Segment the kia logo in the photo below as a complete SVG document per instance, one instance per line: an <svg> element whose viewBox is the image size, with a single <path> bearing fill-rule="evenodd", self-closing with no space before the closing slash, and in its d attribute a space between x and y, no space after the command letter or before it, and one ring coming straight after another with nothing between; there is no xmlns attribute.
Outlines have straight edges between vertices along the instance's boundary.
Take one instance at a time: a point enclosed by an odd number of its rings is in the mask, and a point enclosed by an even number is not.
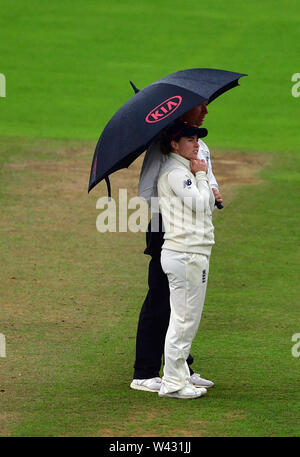
<svg viewBox="0 0 300 457"><path fill-rule="evenodd" d="M170 98L164 101L156 107L150 111L150 112L146 117L146 119L145 119L147 123L155 123L160 121L166 118L175 112L181 104L182 102L182 97L178 95Z"/></svg>

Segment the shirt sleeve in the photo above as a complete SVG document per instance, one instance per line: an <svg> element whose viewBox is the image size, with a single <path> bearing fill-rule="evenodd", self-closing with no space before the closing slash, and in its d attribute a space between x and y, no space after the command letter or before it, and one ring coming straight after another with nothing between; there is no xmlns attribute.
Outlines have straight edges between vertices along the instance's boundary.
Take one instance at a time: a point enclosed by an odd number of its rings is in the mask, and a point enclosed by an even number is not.
<svg viewBox="0 0 300 457"><path fill-rule="evenodd" d="M208 169L208 173L209 181L211 188L214 188L219 189L219 187L216 179L213 173L212 168L213 167L209 167Z"/></svg>
<svg viewBox="0 0 300 457"><path fill-rule="evenodd" d="M197 172L195 177L196 183L191 179L189 175L180 169L174 169L168 173L168 182L175 195L181 199L188 207L194 211L200 210L198 209L203 207L203 211L209 204L209 185L207 175L205 172L201 171Z"/></svg>
<svg viewBox="0 0 300 457"><path fill-rule="evenodd" d="M160 150L159 144L157 141L153 141L146 152L143 163L139 179L138 192L139 197L147 201L150 206L151 197L157 197L157 185L159 174L160 168L162 164L166 159L163 155Z"/></svg>
<svg viewBox="0 0 300 457"><path fill-rule="evenodd" d="M210 157L210 152L208 147L204 141L202 140L198 142L200 147L199 150L199 158L205 158L206 161L208 166L208 177L209 183L211 188L219 188L217 181L215 177L212 169L212 165Z"/></svg>

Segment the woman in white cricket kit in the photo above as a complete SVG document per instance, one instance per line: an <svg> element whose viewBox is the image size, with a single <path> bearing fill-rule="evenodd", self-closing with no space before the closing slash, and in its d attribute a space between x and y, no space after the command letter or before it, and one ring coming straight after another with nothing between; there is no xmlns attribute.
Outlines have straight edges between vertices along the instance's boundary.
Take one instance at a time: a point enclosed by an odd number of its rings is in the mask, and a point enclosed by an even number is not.
<svg viewBox="0 0 300 457"><path fill-rule="evenodd" d="M205 298L209 268L209 262L212 246L214 242L214 228L212 222L212 215L215 199L208 180L206 162L197 158L198 148L199 128L187 126L183 123L178 123L167 132L166 140L162 142L162 152L168 152L168 158L161 167L158 182L158 192L160 208L163 220L165 233L161 257L161 265L168 278L170 291L170 301L171 311L169 325L165 341L165 357L164 374L159 396L163 397L186 398L195 398L199 397L207 392L205 388L196 388L190 382L190 373L186 361L194 338L199 326Z"/></svg>

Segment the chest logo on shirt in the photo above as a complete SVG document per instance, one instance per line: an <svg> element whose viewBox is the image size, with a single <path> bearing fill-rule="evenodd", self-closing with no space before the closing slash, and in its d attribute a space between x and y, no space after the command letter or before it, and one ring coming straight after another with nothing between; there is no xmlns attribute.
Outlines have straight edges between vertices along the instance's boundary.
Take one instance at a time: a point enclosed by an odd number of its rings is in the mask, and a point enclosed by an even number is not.
<svg viewBox="0 0 300 457"><path fill-rule="evenodd" d="M189 188L191 187L192 183L191 179L188 178L187 180L184 180L183 187L186 188L186 187Z"/></svg>
<svg viewBox="0 0 300 457"><path fill-rule="evenodd" d="M160 121L166 118L172 114L178 109L182 102L182 97L178 95L176 95L164 101L150 111L144 120L148 123L155 123Z"/></svg>

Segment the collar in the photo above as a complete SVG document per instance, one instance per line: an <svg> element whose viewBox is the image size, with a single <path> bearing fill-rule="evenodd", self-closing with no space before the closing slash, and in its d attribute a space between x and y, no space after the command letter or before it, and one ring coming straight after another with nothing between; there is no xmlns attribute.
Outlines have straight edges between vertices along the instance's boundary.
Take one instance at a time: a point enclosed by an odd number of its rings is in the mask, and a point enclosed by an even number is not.
<svg viewBox="0 0 300 457"><path fill-rule="evenodd" d="M187 159L178 154L171 152L173 153L170 153L169 157L184 165L189 171L191 171L190 166L190 160Z"/></svg>

